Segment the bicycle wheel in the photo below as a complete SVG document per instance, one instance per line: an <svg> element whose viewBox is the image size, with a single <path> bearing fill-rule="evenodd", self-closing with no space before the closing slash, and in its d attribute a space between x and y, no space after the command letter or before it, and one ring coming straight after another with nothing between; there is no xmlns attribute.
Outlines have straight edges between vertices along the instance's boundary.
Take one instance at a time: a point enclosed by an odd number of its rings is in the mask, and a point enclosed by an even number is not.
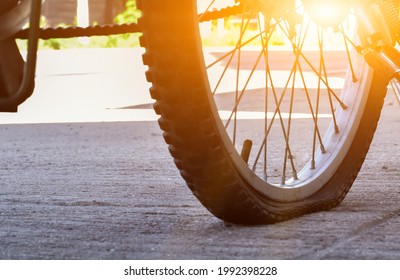
<svg viewBox="0 0 400 280"><path fill-rule="evenodd" d="M147 78L152 83L151 94L156 101L154 108L161 117L159 123L176 165L192 192L209 211L224 221L243 224L273 223L315 211L331 209L339 204L345 197L357 175L365 158L376 128L386 91L386 83L373 73L362 57L352 50L357 43L352 39L356 29L350 6L342 5L332 21L327 21L321 10L313 14L311 1L229 1L145 0L137 3L143 14L140 22L143 32L141 43L147 50L142 59L149 67Z"/></svg>

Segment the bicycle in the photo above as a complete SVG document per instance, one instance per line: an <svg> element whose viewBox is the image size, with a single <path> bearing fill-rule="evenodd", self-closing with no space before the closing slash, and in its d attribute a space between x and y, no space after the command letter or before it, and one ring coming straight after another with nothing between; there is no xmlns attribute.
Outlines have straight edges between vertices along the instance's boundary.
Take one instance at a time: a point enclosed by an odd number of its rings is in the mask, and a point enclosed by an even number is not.
<svg viewBox="0 0 400 280"><path fill-rule="evenodd" d="M278 222L316 211L329 210L341 203L350 189L361 167L373 138L389 83L397 83L400 56L395 47L400 33L399 1L319 0L216 0L202 1L174 0L137 0L142 15L136 28L144 34L139 41L146 50L142 61L150 68L146 73L147 80L152 83L150 94L155 100L154 109L160 116L159 123L175 163L188 186L203 205L213 214L224 221L242 224L265 224ZM229 30L230 47L211 47L207 39L220 25ZM327 62L332 55L345 61L346 72ZM38 35L31 31L30 41L37 40ZM345 72L344 78L338 78L338 72ZM39 6L41 1L31 0Z"/></svg>

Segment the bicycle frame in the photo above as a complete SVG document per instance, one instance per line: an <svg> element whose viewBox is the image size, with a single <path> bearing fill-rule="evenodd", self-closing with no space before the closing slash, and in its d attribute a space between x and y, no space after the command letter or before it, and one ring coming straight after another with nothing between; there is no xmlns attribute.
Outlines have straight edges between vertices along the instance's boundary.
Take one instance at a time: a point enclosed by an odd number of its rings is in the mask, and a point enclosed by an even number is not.
<svg viewBox="0 0 400 280"><path fill-rule="evenodd" d="M30 4L29 23L30 26L29 31L28 48L26 62L24 66L23 76L21 84L18 90L15 94L10 97L4 97L0 98L0 111L12 112L16 112L18 104L19 105L32 95L34 88L34 81L36 69L37 52L39 36L40 19L42 0L24 0L20 6L23 6L22 9L25 10L26 6ZM2 35L8 35L4 32L0 34L0 38L2 38ZM25 16L22 14L22 18Z"/></svg>

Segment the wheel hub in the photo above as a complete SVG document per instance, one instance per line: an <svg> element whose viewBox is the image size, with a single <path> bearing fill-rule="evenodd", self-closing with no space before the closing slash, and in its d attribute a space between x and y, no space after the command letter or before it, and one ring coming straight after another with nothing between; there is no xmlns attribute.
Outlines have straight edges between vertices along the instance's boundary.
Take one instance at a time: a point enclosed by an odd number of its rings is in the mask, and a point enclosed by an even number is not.
<svg viewBox="0 0 400 280"><path fill-rule="evenodd" d="M331 27L335 28L339 26L345 19L349 13L350 5L349 1L327 0L302 0L303 5L311 19L318 25L325 27Z"/></svg>

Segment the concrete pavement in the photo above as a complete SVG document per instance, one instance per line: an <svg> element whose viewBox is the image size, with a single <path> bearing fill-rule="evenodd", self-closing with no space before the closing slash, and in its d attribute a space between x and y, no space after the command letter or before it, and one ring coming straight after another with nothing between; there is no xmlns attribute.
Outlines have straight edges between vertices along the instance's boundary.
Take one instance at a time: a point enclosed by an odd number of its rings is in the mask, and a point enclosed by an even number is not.
<svg viewBox="0 0 400 280"><path fill-rule="evenodd" d="M226 224L209 214L193 196L176 170L154 118L134 119L135 110L109 110L113 118L102 115L106 109L148 102L145 100L132 100L131 92L141 92L146 89L127 88L129 78L97 66L97 73L81 68L76 75L48 74L45 68L39 68L38 78L49 82L38 84L37 95L21 108L21 113L13 116L0 114L0 150L1 154L0 177L0 259L400 259L400 199L398 158L400 154L399 137L400 109L392 94L388 95L383 112L382 120L363 168L345 201L333 211L316 213L274 225L246 227ZM127 78L117 84L126 85L115 89L102 86L111 80ZM116 59L108 52L103 53L102 59ZM43 119L31 120L38 114L43 114ZM100 117L92 118L89 113L99 113ZM118 111L125 111L123 116L116 117ZM72 80L79 80L83 83L73 85ZM99 98L100 103L93 103L93 97ZM114 92L114 96L107 97L106 92ZM52 92L55 96L49 97L44 92ZM101 59L95 59L94 63L101 63ZM57 117L57 109L63 112ZM100 91L104 96L98 97Z"/></svg>

